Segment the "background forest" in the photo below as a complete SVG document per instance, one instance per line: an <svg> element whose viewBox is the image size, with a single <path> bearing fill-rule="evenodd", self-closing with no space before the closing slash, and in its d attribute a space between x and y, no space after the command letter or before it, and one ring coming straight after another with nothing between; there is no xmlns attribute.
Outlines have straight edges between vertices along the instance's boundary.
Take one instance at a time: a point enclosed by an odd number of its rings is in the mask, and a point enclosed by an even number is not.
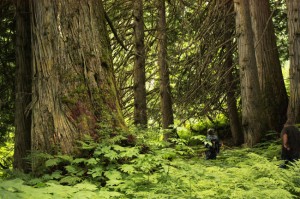
<svg viewBox="0 0 300 199"><path fill-rule="evenodd" d="M67 0L63 1L43 0L0 0L0 176L0 198L202 198L300 198L300 162L296 161L286 169L279 169L281 144L280 133L286 121L300 124L300 38L300 0L147 0ZM223 144L216 160L205 160L206 132L211 128L216 130Z"/></svg>

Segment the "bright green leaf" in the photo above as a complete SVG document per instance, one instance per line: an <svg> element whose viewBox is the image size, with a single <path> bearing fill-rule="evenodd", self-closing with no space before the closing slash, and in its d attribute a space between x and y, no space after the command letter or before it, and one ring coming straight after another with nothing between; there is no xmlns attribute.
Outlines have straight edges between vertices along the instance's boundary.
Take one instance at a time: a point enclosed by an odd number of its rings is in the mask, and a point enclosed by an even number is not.
<svg viewBox="0 0 300 199"><path fill-rule="evenodd" d="M132 174L136 172L136 170L133 165L129 164L125 164L121 165L121 171L126 172L124 173Z"/></svg>
<svg viewBox="0 0 300 199"><path fill-rule="evenodd" d="M104 174L107 178L111 180L119 179L123 178L121 176L121 174L119 171L115 170L112 170L110 171L106 171Z"/></svg>

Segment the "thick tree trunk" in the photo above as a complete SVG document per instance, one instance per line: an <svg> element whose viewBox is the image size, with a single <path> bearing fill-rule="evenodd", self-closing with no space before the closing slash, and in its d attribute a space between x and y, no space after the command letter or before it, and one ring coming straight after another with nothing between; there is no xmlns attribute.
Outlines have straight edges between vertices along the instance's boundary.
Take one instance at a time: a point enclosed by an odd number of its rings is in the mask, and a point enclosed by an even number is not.
<svg viewBox="0 0 300 199"><path fill-rule="evenodd" d="M272 21L272 17L270 9L269 0L250 0L250 3L252 26L254 34L254 39L256 60L258 71L259 82L264 104L265 115L268 121L268 130L274 130L280 133L286 118L286 114L288 103L288 99L284 83L279 57L278 49L276 45L276 39L273 25Z"/></svg>
<svg viewBox="0 0 300 199"><path fill-rule="evenodd" d="M32 77L31 70L32 66L31 49L31 38L30 25L29 4L29 0L17 0L16 3L16 87L15 120L15 138L14 157L14 161L13 166L15 169L22 170L26 172L30 170L30 166L29 162L25 160L26 157L29 153L31 148L31 112L28 106L31 101L31 82Z"/></svg>
<svg viewBox="0 0 300 199"><path fill-rule="evenodd" d="M253 37L250 15L249 4L248 0L234 0L236 12L236 27L238 38L238 50L239 56L240 74L241 88L242 110L242 127L244 135L245 142L248 146L252 146L259 142L261 138L261 134L265 129L265 124L263 114L264 116L261 101L261 94L259 86L258 75L254 48Z"/></svg>
<svg viewBox="0 0 300 199"><path fill-rule="evenodd" d="M158 62L160 78L160 95L161 103L162 121L162 125L163 129L167 129L171 127L174 123L172 104L171 89L170 87L169 72L167 60L167 43L166 28L167 30L166 23L166 19L165 0L158 0L158 55ZM166 134L164 138L164 139L168 139L169 134Z"/></svg>
<svg viewBox="0 0 300 199"><path fill-rule="evenodd" d="M78 1L68 0L63 1L31 0L31 10L32 16L31 20L32 34L33 66L32 111L32 125L31 129L32 139L32 150L35 150L55 154L59 152L67 154L72 154L75 150L75 141L80 139L87 134L91 136L96 140L102 127L121 128L125 126L116 92L113 70L110 46L106 29L104 13L102 1L98 1L82 0Z"/></svg>
<svg viewBox="0 0 300 199"><path fill-rule="evenodd" d="M299 123L300 121L300 65L300 0L286 0L287 4L288 12L288 21L289 43L289 49L290 65L290 69L289 73L290 77L290 95L288 111L288 120L294 123Z"/></svg>
<svg viewBox="0 0 300 199"><path fill-rule="evenodd" d="M147 126L146 100L145 77L145 56L144 35L144 31L143 8L143 0L134 0L133 12L134 20L134 27L135 49L135 53L134 76L134 121L135 125L139 125L143 127Z"/></svg>

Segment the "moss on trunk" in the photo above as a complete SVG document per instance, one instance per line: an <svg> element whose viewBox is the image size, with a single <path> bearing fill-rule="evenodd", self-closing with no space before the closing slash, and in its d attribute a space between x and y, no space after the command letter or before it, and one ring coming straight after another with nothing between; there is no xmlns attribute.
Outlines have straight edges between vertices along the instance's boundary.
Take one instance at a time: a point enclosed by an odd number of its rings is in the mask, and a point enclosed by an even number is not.
<svg viewBox="0 0 300 199"><path fill-rule="evenodd" d="M115 84L110 46L106 29L103 6L101 1L74 1L31 1L32 22L33 69L33 95L32 111L33 115L32 120L32 150L36 150L55 154L59 152L71 154L75 151L75 142L86 134L91 135L96 141L99 125L97 124L105 122L107 126L114 129L121 128L125 128L125 124L121 112Z"/></svg>

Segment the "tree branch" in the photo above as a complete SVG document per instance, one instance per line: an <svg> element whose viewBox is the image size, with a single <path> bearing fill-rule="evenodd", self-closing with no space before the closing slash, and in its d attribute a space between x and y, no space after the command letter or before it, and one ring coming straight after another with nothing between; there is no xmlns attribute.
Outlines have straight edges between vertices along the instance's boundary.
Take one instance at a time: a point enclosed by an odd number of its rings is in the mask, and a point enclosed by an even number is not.
<svg viewBox="0 0 300 199"><path fill-rule="evenodd" d="M113 25L113 24L108 15L106 12L104 12L106 21L107 21L111 29L114 36L117 41L122 47L124 49L127 51L128 51L128 50L122 41L119 37L116 30Z"/></svg>

